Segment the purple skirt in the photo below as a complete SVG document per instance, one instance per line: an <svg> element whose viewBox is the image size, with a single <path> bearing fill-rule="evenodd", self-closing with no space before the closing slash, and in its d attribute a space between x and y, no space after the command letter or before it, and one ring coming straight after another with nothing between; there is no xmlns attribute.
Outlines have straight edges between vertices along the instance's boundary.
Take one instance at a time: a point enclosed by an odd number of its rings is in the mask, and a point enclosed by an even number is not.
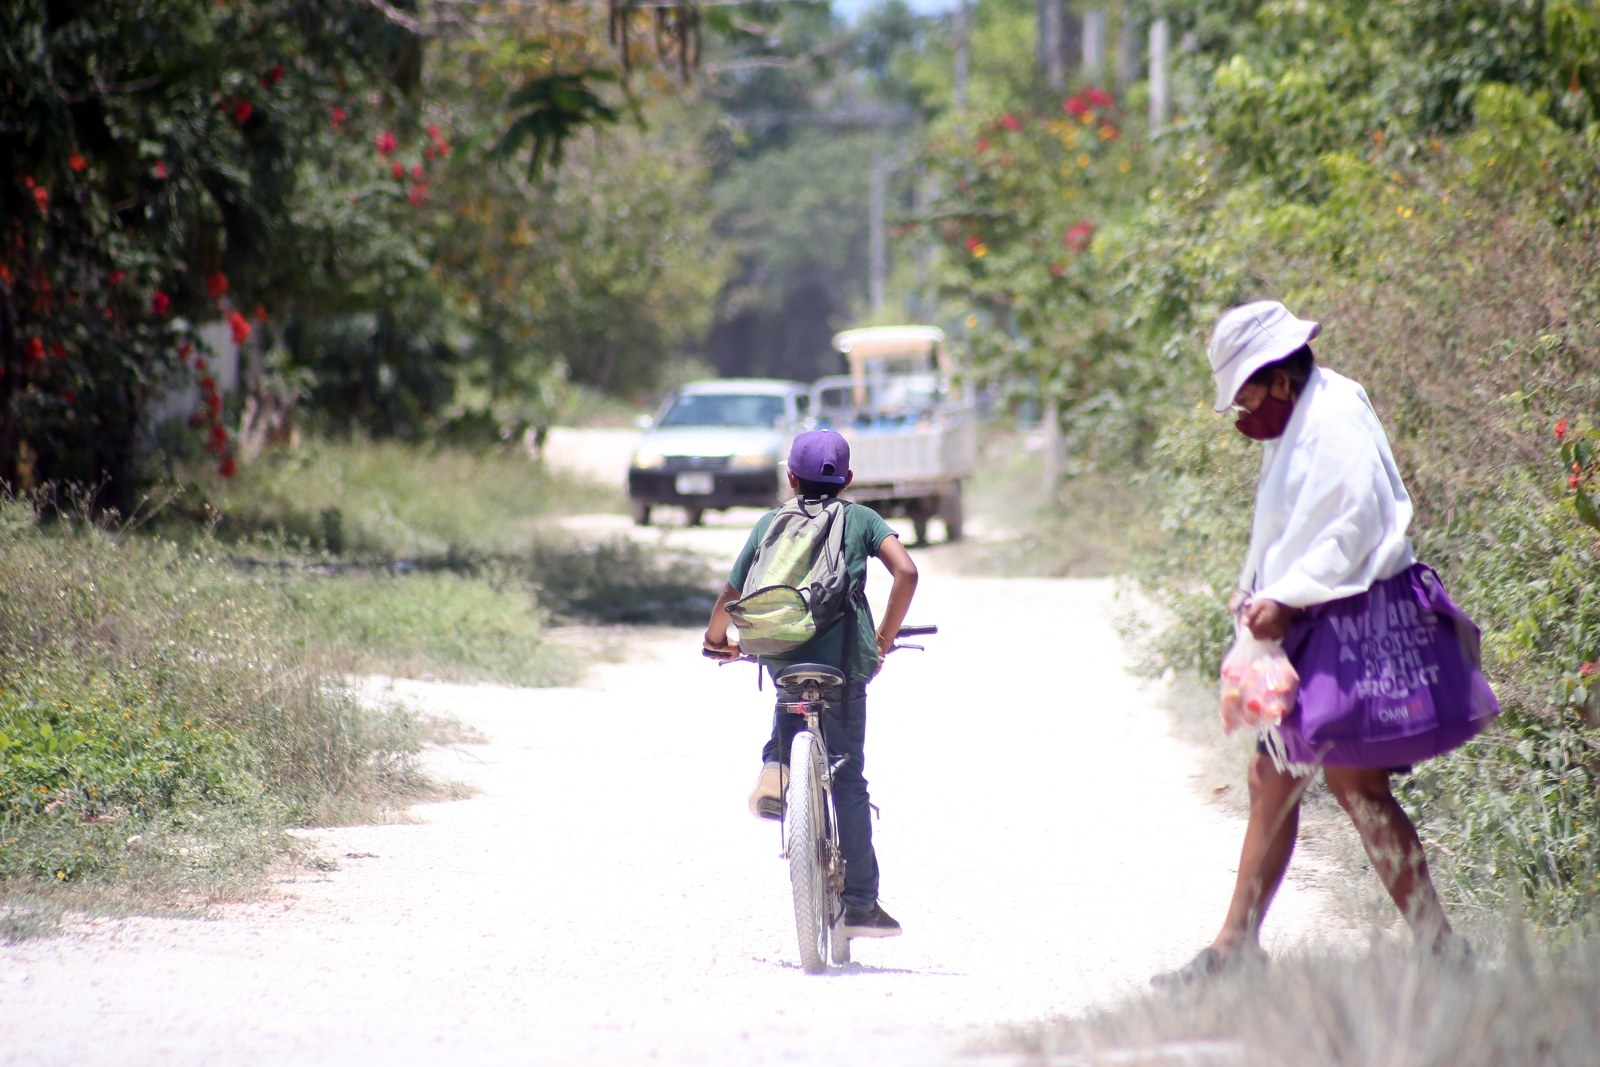
<svg viewBox="0 0 1600 1067"><path fill-rule="evenodd" d="M1284 758L1295 764L1364 768L1388 768L1420 762L1458 747L1485 728L1501 710L1482 672L1479 628L1448 596L1436 572L1420 562L1354 596L1306 608L1293 622L1283 645L1301 680L1296 708L1277 729Z"/></svg>

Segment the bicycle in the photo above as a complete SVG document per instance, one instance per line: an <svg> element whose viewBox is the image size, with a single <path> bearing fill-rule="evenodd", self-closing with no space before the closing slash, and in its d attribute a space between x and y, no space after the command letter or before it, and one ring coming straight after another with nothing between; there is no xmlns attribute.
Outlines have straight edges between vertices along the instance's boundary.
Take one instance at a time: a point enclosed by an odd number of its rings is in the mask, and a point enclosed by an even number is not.
<svg viewBox="0 0 1600 1067"><path fill-rule="evenodd" d="M836 703L847 681L841 671L828 665L801 662L782 668L774 674L778 709L804 717L804 723L791 740L788 787L779 829L785 846L781 857L788 860L801 965L807 974L822 974L830 962L839 965L851 962L850 938L843 934L845 863L841 852L832 793L833 777L840 764L829 755L822 725L826 712ZM937 626L902 626L890 651L904 648L922 650L922 645L898 643L901 637L937 634Z"/></svg>

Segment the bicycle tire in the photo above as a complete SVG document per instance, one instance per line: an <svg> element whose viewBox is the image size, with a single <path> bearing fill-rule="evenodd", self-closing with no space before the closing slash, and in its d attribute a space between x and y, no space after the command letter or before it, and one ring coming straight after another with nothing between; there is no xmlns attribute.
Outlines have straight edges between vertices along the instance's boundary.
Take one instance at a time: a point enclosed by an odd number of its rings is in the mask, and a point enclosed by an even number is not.
<svg viewBox="0 0 1600 1067"><path fill-rule="evenodd" d="M791 747L787 845L801 967L807 974L819 974L827 969L831 930L824 855L827 842L819 749L814 736L807 730L795 734Z"/></svg>

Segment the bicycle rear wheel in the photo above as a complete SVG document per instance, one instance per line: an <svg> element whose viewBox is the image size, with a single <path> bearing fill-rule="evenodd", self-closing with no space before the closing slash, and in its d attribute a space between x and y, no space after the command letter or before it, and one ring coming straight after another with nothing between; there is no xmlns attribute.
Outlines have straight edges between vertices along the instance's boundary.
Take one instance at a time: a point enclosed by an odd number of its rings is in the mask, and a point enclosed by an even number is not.
<svg viewBox="0 0 1600 1067"><path fill-rule="evenodd" d="M814 736L808 730L795 734L791 747L787 845L801 965L808 974L822 973L827 967L831 926L826 867L827 834L822 783L822 754Z"/></svg>

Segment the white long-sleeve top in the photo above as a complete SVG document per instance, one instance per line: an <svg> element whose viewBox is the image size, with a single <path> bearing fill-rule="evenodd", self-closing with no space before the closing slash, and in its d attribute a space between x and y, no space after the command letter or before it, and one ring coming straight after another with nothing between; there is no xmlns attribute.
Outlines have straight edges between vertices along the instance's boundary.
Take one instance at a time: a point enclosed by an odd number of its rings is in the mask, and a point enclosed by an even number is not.
<svg viewBox="0 0 1600 1067"><path fill-rule="evenodd" d="M1356 382L1320 366L1314 367L1281 438L1266 442L1255 504L1250 545L1239 586L1257 598L1271 599L1292 607L1303 607L1355 595L1411 566L1415 559L1407 533L1413 510L1384 431L1363 388Z"/></svg>

